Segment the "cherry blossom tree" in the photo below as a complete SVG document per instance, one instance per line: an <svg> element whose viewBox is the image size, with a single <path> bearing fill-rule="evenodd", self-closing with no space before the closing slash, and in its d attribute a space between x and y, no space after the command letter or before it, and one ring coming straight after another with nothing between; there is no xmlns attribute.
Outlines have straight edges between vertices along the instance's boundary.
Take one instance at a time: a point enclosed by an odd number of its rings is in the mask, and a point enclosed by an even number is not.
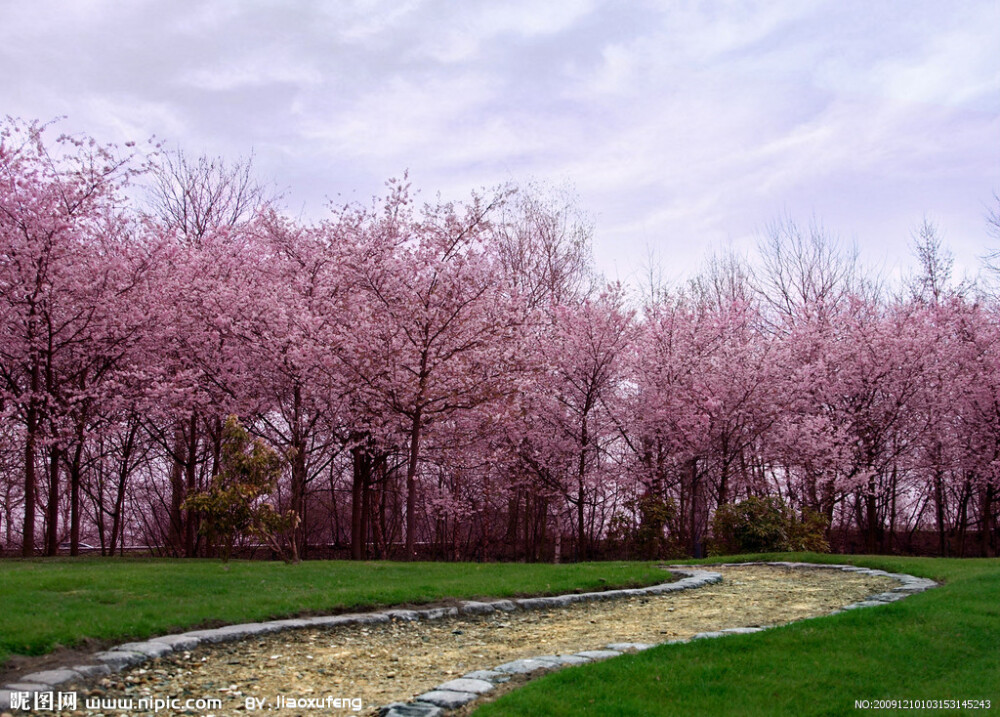
<svg viewBox="0 0 1000 717"><path fill-rule="evenodd" d="M48 453L45 553L57 552L61 464L72 432L70 413L86 411L89 386L96 374L104 373L118 349L107 331L114 332L116 302L109 300L123 289L113 263L120 255L116 245L127 232L120 210L122 189L133 171L130 155L120 156L114 147L102 147L92 140L62 136L47 144L44 125L8 120L0 130L0 312L0 369L5 403L24 425L23 555L30 556L34 549L39 451ZM78 505L77 485L74 481L74 506Z"/></svg>
<svg viewBox="0 0 1000 717"><path fill-rule="evenodd" d="M358 237L360 258L355 283L364 290L366 316L359 317L355 343L341 352L348 370L379 398L383 409L395 418L400 436L405 436L407 459L405 479L406 523L405 554L413 557L417 530L417 480L425 429L459 412L467 411L497 396L497 384L516 362L513 350L522 315L515 300L497 279L501 275L485 247L488 216L502 198L484 202L476 196L466 207L444 204L424 207L418 214L413 210L405 185L395 185L380 214L368 219ZM372 348L382 361L370 361Z"/></svg>

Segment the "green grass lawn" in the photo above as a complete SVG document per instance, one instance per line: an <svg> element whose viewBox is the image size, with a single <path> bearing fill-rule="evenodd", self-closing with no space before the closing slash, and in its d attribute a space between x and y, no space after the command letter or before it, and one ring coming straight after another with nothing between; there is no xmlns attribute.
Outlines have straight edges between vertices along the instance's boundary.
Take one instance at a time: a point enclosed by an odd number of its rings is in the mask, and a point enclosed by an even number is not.
<svg viewBox="0 0 1000 717"><path fill-rule="evenodd" d="M669 579L654 563L507 564L352 562L309 561L296 565L273 562L232 561L226 566L213 560L132 559L71 558L61 559L0 561L0 666L11 654L39 655L60 646L73 647L91 639L120 642L184 630L208 624L239 623L309 614L327 614L392 605L428 603L448 598L507 597L530 594L546 594L652 584Z"/></svg>
<svg viewBox="0 0 1000 717"><path fill-rule="evenodd" d="M476 717L503 715L626 715L630 717L673 715L752 715L977 714L1000 712L1000 559L976 560L784 555L766 558L854 564L932 578L944 585L893 604L810 620L755 634L658 647L602 663L565 669L537 680L476 711ZM860 709L854 703L865 700L987 700L991 700L991 709Z"/></svg>
<svg viewBox="0 0 1000 717"><path fill-rule="evenodd" d="M477 711L477 715L821 715L860 714L856 700L991 700L993 710L1000 710L1000 560L957 560L813 555L804 559L820 562L842 562L929 577L945 584L938 588L890 605L811 620L755 634L667 646L601 663L568 669L543 677ZM217 561L88 559L0 560L0 663L11 654L42 654L58 645L73 646L88 638L116 642L189 629L197 625L240 622L461 598L556 593L661 582L664 574L651 563L598 563L570 565L309 562L294 566L267 562L231 562L227 568ZM972 714L983 710L878 710L879 714ZM801 554L767 558L802 560Z"/></svg>

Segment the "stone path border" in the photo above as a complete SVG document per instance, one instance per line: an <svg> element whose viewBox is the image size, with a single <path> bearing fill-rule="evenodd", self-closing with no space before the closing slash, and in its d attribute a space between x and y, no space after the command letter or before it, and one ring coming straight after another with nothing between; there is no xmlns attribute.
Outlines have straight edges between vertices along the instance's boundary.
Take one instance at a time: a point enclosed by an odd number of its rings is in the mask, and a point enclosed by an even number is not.
<svg viewBox="0 0 1000 717"><path fill-rule="evenodd" d="M394 703L380 709L380 717L439 717L447 709L456 709L480 697L510 679L511 674L527 674L543 670L548 671L618 656L627 651L641 651L655 646L643 643L610 643L601 648L564 655L548 655L512 661L486 670L475 671L444 683L427 692L417 695L410 703ZM797 568L826 568L894 579L902 583L892 590L869 596L864 600L847 605L829 614L836 614L848 610L887 604L936 586L934 581L909 575L845 565L832 565L798 562L750 562L729 564L735 566L771 566ZM694 570L680 566L666 566L669 571L690 575L673 586L692 580L688 587L696 587L721 581L720 573ZM716 638L731 634L744 634L760 632L769 627L736 627L695 634L690 640ZM689 640L670 640L666 644L682 643ZM663 586L655 586L644 590L655 590ZM644 594L641 590L628 592Z"/></svg>
<svg viewBox="0 0 1000 717"><path fill-rule="evenodd" d="M65 684L118 672L172 652L191 650L199 645L228 642L291 629L323 627L342 625L386 623L392 619L412 621L441 619L445 617L561 607L574 603L638 596L659 595L696 588L722 581L720 573L683 566L666 566L669 571L687 576L680 580L644 588L611 590L546 597L488 601L463 601L459 607L414 610L392 609L378 612L279 620L235 625L152 638L146 641L125 643L93 655L94 663L49 670L24 675L19 682L4 685L0 690L0 710L9 710L12 692L50 692ZM381 709L382 717L437 717L444 710L462 706L510 679L510 675L558 668L617 656L628 650L642 650L654 646L640 643L612 643L601 648L569 655L548 655L505 663L490 670L479 670L442 684L407 703L395 703ZM834 612L889 603L938 585L934 581L908 575L843 565L779 562L732 564L841 569L845 571L894 578L902 585L846 606ZM727 634L756 632L767 628L731 628L724 630L696 634L692 639L719 637Z"/></svg>

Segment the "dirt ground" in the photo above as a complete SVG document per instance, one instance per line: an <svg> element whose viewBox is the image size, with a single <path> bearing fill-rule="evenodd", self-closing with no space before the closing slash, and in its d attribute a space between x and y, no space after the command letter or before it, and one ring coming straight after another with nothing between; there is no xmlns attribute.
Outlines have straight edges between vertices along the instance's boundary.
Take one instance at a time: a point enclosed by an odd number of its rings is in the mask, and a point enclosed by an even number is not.
<svg viewBox="0 0 1000 717"><path fill-rule="evenodd" d="M601 648L611 642L657 643L688 638L697 633L725 628L776 625L824 614L896 585L891 579L830 570L756 566L713 567L725 576L721 583L679 593L572 605L564 608L423 621L294 630L236 643L204 647L162 658L101 680L80 693L77 711L62 714L125 715L124 709L89 707L95 699L220 699L221 706L191 710L188 714L245 715L249 706L269 706L271 715L370 714L379 706L408 699L445 681L520 658ZM165 714L133 706L126 713L130 715ZM287 707L289 700L306 700L305 706Z"/></svg>

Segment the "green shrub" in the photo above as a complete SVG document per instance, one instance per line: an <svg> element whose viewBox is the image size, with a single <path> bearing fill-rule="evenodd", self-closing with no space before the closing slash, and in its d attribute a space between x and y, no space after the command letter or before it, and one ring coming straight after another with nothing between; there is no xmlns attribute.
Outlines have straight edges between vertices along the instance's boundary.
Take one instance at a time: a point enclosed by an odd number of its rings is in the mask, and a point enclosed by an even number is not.
<svg viewBox="0 0 1000 717"><path fill-rule="evenodd" d="M287 560L281 535L295 528L299 521L297 514L291 510L280 514L266 499L275 488L282 469L283 458L260 440L253 441L235 416L229 416L223 431L221 470L213 479L209 489L189 495L183 504L184 508L197 512L201 518L199 530L211 544L219 545L223 562L229 561L237 537L243 534L252 535L264 541L278 554ZM292 540L292 560L298 562L298 557Z"/></svg>
<svg viewBox="0 0 1000 717"><path fill-rule="evenodd" d="M723 504L717 510L712 521L712 539L710 543L710 552L717 555L722 554L798 551L829 552L829 546L824 536L828 524L825 517L807 509L800 520L781 498L774 496L752 497L740 502Z"/></svg>
<svg viewBox="0 0 1000 717"><path fill-rule="evenodd" d="M665 528L676 517L677 511L675 502L671 499L647 493L640 497L626 502L625 507L639 518L637 525L630 515L618 513L609 521L608 538L612 545L625 550L626 554L648 559L665 558L673 553L672 547L665 535Z"/></svg>
<svg viewBox="0 0 1000 717"><path fill-rule="evenodd" d="M806 507L802 513L801 519L797 519L792 512L789 530L788 550L796 552L807 552L830 553L830 546L826 536L826 532L829 526L829 520L825 515Z"/></svg>

